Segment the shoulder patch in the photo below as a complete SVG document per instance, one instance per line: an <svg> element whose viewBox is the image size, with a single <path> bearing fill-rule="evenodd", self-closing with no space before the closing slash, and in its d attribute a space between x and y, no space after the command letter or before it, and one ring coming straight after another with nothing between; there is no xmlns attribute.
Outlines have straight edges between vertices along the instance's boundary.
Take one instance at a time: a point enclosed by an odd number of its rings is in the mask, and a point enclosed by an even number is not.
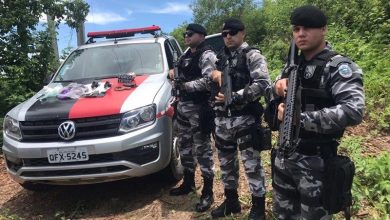
<svg viewBox="0 0 390 220"><path fill-rule="evenodd" d="M341 64L338 68L338 71L340 75L344 78L348 78L352 76L353 71L352 70L349 66L350 65L343 63L345 64Z"/></svg>
<svg viewBox="0 0 390 220"><path fill-rule="evenodd" d="M268 72L267 64L266 63L262 63L260 66L260 70L265 73L269 73Z"/></svg>

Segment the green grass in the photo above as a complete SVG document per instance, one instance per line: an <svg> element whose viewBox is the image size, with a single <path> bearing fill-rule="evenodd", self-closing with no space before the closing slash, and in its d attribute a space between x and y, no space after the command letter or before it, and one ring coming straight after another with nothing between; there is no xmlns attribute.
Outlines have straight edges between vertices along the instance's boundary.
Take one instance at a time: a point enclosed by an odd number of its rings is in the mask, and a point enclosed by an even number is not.
<svg viewBox="0 0 390 220"><path fill-rule="evenodd" d="M11 213L9 209L1 209L0 212L0 220L24 220L24 218L17 216L19 215L13 214Z"/></svg>
<svg viewBox="0 0 390 220"><path fill-rule="evenodd" d="M340 151L349 155L355 163L356 173L354 178L352 191L354 203L351 210L356 214L361 209L369 210L369 218L374 219L389 219L390 213L390 181L389 177L390 169L390 154L387 152L381 152L373 156L366 156L362 154L362 144L365 139L361 137L352 137L350 136L343 139L340 147Z"/></svg>

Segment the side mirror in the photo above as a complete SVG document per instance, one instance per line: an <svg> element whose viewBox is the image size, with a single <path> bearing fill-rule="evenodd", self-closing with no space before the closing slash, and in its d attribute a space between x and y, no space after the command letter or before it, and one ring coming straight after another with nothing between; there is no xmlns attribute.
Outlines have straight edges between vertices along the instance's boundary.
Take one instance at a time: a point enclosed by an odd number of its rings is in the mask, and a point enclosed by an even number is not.
<svg viewBox="0 0 390 220"><path fill-rule="evenodd" d="M44 85L45 85L49 84L52 79L53 78L55 73L54 72L50 74L45 76L45 77L43 81Z"/></svg>

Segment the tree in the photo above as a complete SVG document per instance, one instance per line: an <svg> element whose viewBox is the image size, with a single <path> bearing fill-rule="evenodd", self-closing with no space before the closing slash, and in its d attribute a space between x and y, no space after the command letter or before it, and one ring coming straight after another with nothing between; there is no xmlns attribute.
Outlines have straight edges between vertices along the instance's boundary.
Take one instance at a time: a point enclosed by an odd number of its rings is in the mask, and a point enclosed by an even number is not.
<svg viewBox="0 0 390 220"><path fill-rule="evenodd" d="M63 49L61 53L60 60L65 60L75 48L71 47L67 47Z"/></svg>
<svg viewBox="0 0 390 220"><path fill-rule="evenodd" d="M280 38L289 41L292 35L290 21L290 15L294 8L308 3L306 1L298 0L279 0L275 1L273 0L264 0L263 5L263 12L266 24L266 29L268 38L272 37L275 38Z"/></svg>
<svg viewBox="0 0 390 220"><path fill-rule="evenodd" d="M308 0L309 3L317 5L325 10L325 12L329 18L330 23L334 23L343 27L347 27L351 32L359 34L362 37L369 41L374 40L382 44L390 45L390 1L386 0L373 0L369 1L361 0L336 0L332 1Z"/></svg>
<svg viewBox="0 0 390 220"><path fill-rule="evenodd" d="M194 22L204 25L209 32L220 32L223 22L227 18L232 17L241 18L244 11L248 8L254 8L253 0L216 0L212 1L204 0L197 0L189 6L193 10Z"/></svg>
<svg viewBox="0 0 390 220"><path fill-rule="evenodd" d="M255 4L253 0L216 0L212 1L206 0L195 0L190 6L193 11L194 22L204 25L207 30L210 34L220 32L224 21L228 18L236 18L241 19L246 26L247 37L246 39L249 43L253 44L257 44L263 40L264 34L264 25L262 17L260 8Z"/></svg>
<svg viewBox="0 0 390 220"><path fill-rule="evenodd" d="M171 36L175 37L175 38L179 43L182 49L184 50L186 47L184 43L184 38L183 34L185 31L188 24L189 23L185 22L183 23L173 30L170 34Z"/></svg>
<svg viewBox="0 0 390 220"><path fill-rule="evenodd" d="M79 23L84 22L90 6L81 0L68 0L64 1L56 0L4 0L0 2L0 13L1 17L0 22L0 84L3 90L0 96L0 114L2 115L13 106L23 101L41 88L45 77L57 68L58 64L54 57L50 39L52 38L50 31L46 31L47 25L44 25L43 30L38 30L39 21L41 14L49 14L55 20L58 27L59 22L64 21L72 28L76 28Z"/></svg>

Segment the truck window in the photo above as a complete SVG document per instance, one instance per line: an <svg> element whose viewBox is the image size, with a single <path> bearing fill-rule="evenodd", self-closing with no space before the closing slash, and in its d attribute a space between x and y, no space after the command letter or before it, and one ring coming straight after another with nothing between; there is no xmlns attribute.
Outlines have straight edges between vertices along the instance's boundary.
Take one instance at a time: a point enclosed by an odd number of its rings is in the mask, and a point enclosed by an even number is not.
<svg viewBox="0 0 390 220"><path fill-rule="evenodd" d="M148 74L155 74L163 72L162 51L159 43L140 43L138 44L114 45L76 50L72 53L65 62L55 79L56 81L69 80L74 80L90 78L94 78L116 76L125 73L133 72L139 75Z"/></svg>

